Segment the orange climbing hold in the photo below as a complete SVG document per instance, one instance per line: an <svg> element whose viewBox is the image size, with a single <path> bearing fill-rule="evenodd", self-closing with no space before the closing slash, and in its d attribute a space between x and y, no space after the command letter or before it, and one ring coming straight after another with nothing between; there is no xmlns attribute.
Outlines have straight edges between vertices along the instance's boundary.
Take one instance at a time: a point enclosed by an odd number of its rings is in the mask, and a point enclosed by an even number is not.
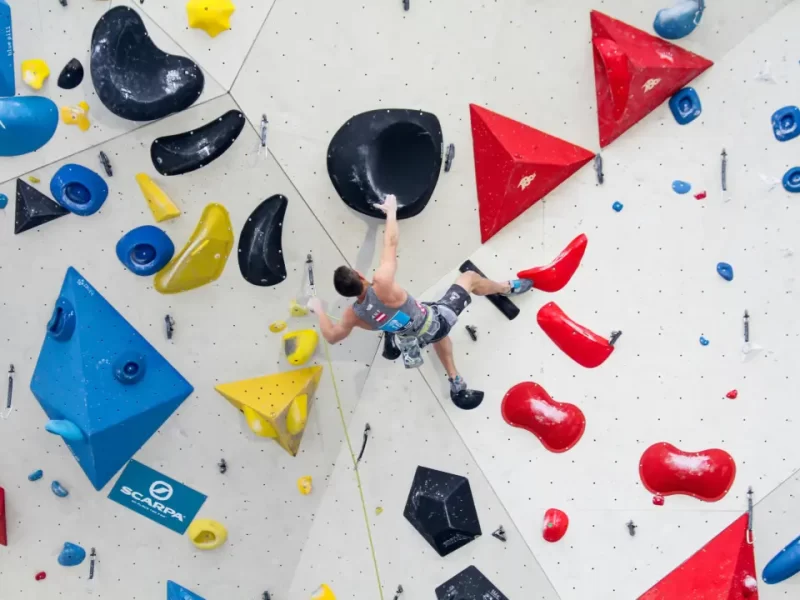
<svg viewBox="0 0 800 600"><path fill-rule="evenodd" d="M711 61L643 31L596 11L591 11L591 21L600 144L604 148L712 65Z"/></svg>
<svg viewBox="0 0 800 600"><path fill-rule="evenodd" d="M584 255L588 241L586 234L580 234L547 266L533 268L518 272L517 277L524 279L528 279L533 281L534 288L547 292L557 292L567 285L576 271Z"/></svg>
<svg viewBox="0 0 800 600"><path fill-rule="evenodd" d="M747 542L748 515L744 514L664 578L637 599L640 600L687 600L691 598L721 600L757 600L758 596L753 545Z"/></svg>
<svg viewBox="0 0 800 600"><path fill-rule="evenodd" d="M481 234L481 242L486 242L499 231L576 172L595 156L592 152L496 113L473 104L470 108Z"/></svg>

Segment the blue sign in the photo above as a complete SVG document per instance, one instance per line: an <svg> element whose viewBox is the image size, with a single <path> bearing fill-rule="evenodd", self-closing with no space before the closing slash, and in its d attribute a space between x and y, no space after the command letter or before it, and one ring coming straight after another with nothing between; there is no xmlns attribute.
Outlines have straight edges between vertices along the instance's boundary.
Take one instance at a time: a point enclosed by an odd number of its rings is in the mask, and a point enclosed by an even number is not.
<svg viewBox="0 0 800 600"><path fill-rule="evenodd" d="M142 464L131 459L116 482L108 497L114 501L180 534L184 533L205 501L206 496Z"/></svg>

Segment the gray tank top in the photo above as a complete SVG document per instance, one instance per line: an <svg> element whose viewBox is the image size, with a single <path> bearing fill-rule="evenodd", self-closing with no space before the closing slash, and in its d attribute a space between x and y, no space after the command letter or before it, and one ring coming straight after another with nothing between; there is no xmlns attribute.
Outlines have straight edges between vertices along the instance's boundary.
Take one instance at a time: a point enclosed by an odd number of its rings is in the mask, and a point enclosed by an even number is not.
<svg viewBox="0 0 800 600"><path fill-rule="evenodd" d="M368 286L364 302L357 302L352 306L356 315L374 329L393 333L416 334L424 324L430 308L418 302L409 294L405 302L399 307L392 308L385 305L377 296L372 286Z"/></svg>

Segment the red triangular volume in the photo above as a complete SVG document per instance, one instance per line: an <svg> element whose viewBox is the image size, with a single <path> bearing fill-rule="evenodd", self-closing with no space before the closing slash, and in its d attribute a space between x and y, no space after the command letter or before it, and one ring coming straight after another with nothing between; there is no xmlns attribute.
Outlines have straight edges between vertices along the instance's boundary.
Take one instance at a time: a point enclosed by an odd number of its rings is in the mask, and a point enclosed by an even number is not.
<svg viewBox="0 0 800 600"><path fill-rule="evenodd" d="M600 144L604 148L683 87L711 66L712 62L666 41L596 11L591 11L591 20Z"/></svg>
<svg viewBox="0 0 800 600"><path fill-rule="evenodd" d="M486 242L500 230L568 178L593 158L594 154L584 149L476 105L470 105L474 155L482 242Z"/></svg>
<svg viewBox="0 0 800 600"><path fill-rule="evenodd" d="M753 546L746 541L748 515L744 514L668 575L645 593L637 600L686 600L690 599L705 600L758 600L757 581L755 575L755 562Z"/></svg>

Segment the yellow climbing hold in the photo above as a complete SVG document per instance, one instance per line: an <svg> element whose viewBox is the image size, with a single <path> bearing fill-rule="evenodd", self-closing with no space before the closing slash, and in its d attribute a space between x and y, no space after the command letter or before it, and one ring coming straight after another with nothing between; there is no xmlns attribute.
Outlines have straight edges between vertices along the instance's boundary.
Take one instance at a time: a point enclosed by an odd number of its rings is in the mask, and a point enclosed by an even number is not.
<svg viewBox="0 0 800 600"><path fill-rule="evenodd" d="M49 67L45 61L41 59L31 59L21 62L22 79L25 83L35 90L40 90L50 73Z"/></svg>
<svg viewBox="0 0 800 600"><path fill-rule="evenodd" d="M160 271L156 274L154 284L156 290L164 294L176 293L193 289L214 281L222 274L234 242L234 237L230 220L227 210L221 204L211 203L204 209L199 222L184 248Z"/></svg>
<svg viewBox="0 0 800 600"><path fill-rule="evenodd" d="M299 435L305 428L308 417L308 394L299 394L292 402L287 413L286 420L287 430L290 435Z"/></svg>
<svg viewBox="0 0 800 600"><path fill-rule="evenodd" d="M303 435L313 395L319 383L322 372L322 366L313 366L307 368L219 385L215 389L237 408L243 411L252 429L251 419L255 419L256 414L262 428L268 425L273 436L280 445L293 456L297 454Z"/></svg>
<svg viewBox="0 0 800 600"><path fill-rule="evenodd" d="M336 596L331 589L327 584L323 584L311 595L311 600L336 600Z"/></svg>
<svg viewBox="0 0 800 600"><path fill-rule="evenodd" d="M90 122L88 118L89 106L85 101L80 101L77 106L71 107L68 106L62 107L60 111L62 122L69 125L73 124L78 126L81 131L87 131L90 127Z"/></svg>
<svg viewBox="0 0 800 600"><path fill-rule="evenodd" d="M309 314L309 309L299 304L293 299L290 304L290 313L292 317L303 317Z"/></svg>
<svg viewBox="0 0 800 600"><path fill-rule="evenodd" d="M189 27L202 29L212 38L226 30L230 29L230 18L235 10L235 5L229 0L189 0L186 7L188 17Z"/></svg>
<svg viewBox="0 0 800 600"><path fill-rule="evenodd" d="M305 476L298 479L297 485L299 492L303 495L309 495L313 489L311 476Z"/></svg>
<svg viewBox="0 0 800 600"><path fill-rule="evenodd" d="M188 536L192 543L198 548L202 550L210 550L218 548L225 543L228 534L226 528L218 522L208 519L195 519L190 525L188 529Z"/></svg>
<svg viewBox="0 0 800 600"><path fill-rule="evenodd" d="M377 516L381 515L384 509L383 508L379 506L380 507L376 507L375 512L375 513Z"/></svg>
<svg viewBox="0 0 800 600"><path fill-rule="evenodd" d="M157 223L180 216L181 211L146 173L140 173L136 175L136 180Z"/></svg>
<svg viewBox="0 0 800 600"><path fill-rule="evenodd" d="M295 366L300 366L308 362L315 352L318 342L318 335L315 329L307 329L284 334L283 339L284 351L289 363Z"/></svg>
<svg viewBox="0 0 800 600"><path fill-rule="evenodd" d="M29 175L28 178L29 182L34 183L32 184L37 184L41 182L41 179L33 175Z"/></svg>
<svg viewBox="0 0 800 600"><path fill-rule="evenodd" d="M284 321L277 321L272 323L269 327L270 331L274 333L278 333L284 330L287 326L286 322Z"/></svg>
<svg viewBox="0 0 800 600"><path fill-rule="evenodd" d="M278 433L272 425L262 416L249 406L243 406L242 411L249 428L257 435L273 439L278 439Z"/></svg>

